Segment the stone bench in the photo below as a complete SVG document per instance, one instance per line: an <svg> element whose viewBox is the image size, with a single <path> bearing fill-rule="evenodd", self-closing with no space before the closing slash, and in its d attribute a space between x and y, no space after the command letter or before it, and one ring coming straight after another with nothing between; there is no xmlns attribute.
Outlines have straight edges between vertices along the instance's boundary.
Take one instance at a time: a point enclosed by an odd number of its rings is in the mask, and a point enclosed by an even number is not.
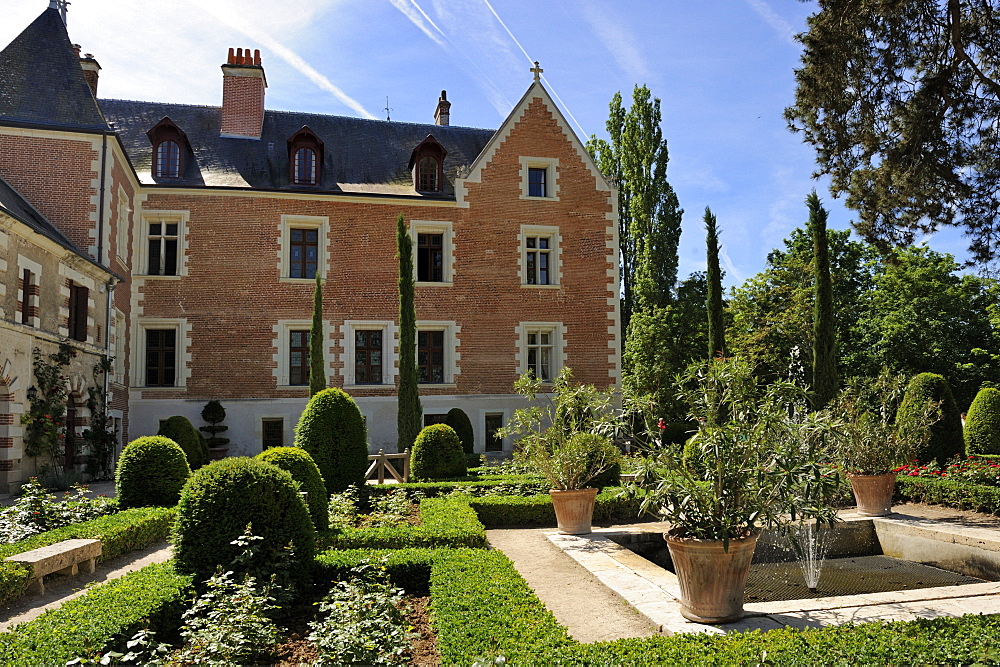
<svg viewBox="0 0 1000 667"><path fill-rule="evenodd" d="M102 554L102 543L96 539L71 539L11 556L4 560L27 565L31 572L32 586L40 595L45 595L44 576L51 574L77 575L79 566L83 562L88 573L94 573L96 565L96 558Z"/></svg>

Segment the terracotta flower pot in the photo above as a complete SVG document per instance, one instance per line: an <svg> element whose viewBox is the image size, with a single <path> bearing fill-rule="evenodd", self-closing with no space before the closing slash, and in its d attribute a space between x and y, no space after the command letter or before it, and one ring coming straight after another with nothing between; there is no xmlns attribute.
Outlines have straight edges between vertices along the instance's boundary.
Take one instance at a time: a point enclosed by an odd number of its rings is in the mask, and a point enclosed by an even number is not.
<svg viewBox="0 0 1000 667"><path fill-rule="evenodd" d="M559 531L562 534L578 535L590 533L596 495L598 490L594 487L576 490L559 490L553 489L549 491L555 512Z"/></svg>
<svg viewBox="0 0 1000 667"><path fill-rule="evenodd" d="M742 539L730 539L728 545L728 551L724 549L722 540L712 540L678 537L666 533L665 537L678 579L681 593L681 614L690 621L709 624L732 622L741 618L743 614L743 600L746 581L758 536L758 532Z"/></svg>
<svg viewBox="0 0 1000 667"><path fill-rule="evenodd" d="M862 516L878 517L890 514L892 506L892 499L897 478L896 473L889 473L878 475L864 475L848 473L847 477L851 483L857 506L857 513Z"/></svg>

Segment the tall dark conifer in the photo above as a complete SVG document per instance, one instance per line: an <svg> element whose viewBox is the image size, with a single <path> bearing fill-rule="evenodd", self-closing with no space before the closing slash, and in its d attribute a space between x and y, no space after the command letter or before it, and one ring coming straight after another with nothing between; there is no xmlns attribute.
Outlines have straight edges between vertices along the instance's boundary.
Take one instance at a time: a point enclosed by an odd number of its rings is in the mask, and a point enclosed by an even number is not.
<svg viewBox="0 0 1000 667"><path fill-rule="evenodd" d="M401 213L397 218L397 257L399 265L398 287L399 295L399 381L397 401L397 448L400 452L412 446L421 429L422 410L418 390L418 373L416 365L416 336L415 290L412 240L404 221L404 217Z"/></svg>
<svg viewBox="0 0 1000 667"><path fill-rule="evenodd" d="M707 254L707 302L708 324L709 358L726 355L724 328L722 288L722 275L719 260L719 241L716 217L712 213L709 207L706 207L704 217L706 232Z"/></svg>
<svg viewBox="0 0 1000 667"><path fill-rule="evenodd" d="M815 292L813 316L813 365L812 382L813 404L816 409L822 409L836 394L838 390L837 354L836 349L836 328L827 229L827 213L814 190L805 200L809 210L809 219L808 226L813 242L813 265Z"/></svg>
<svg viewBox="0 0 1000 667"><path fill-rule="evenodd" d="M309 342L310 346L309 356L310 362L309 379L310 397L326 388L327 379L324 367L323 340L324 342L323 321L322 288L320 274L317 269L315 280L313 311Z"/></svg>

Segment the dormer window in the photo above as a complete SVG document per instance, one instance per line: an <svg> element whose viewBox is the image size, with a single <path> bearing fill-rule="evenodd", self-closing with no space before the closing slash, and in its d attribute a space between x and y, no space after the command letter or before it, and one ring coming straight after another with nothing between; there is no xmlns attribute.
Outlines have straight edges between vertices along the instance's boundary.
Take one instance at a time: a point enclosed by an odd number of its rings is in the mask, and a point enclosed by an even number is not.
<svg viewBox="0 0 1000 667"><path fill-rule="evenodd" d="M417 192L434 193L443 192L443 166L444 158L447 152L444 148L432 135L428 135L414 150L411 156L408 168L412 170L414 179L414 187Z"/></svg>
<svg viewBox="0 0 1000 667"><path fill-rule="evenodd" d="M168 117L164 117L159 123L146 133L153 146L152 173L153 177L159 179L176 179L183 177L185 157L189 150L189 144L185 133Z"/></svg>
<svg viewBox="0 0 1000 667"><path fill-rule="evenodd" d="M289 179L291 184L298 186L315 186L320 182L323 159L323 142L307 126L303 126L299 131L288 140L289 158Z"/></svg>

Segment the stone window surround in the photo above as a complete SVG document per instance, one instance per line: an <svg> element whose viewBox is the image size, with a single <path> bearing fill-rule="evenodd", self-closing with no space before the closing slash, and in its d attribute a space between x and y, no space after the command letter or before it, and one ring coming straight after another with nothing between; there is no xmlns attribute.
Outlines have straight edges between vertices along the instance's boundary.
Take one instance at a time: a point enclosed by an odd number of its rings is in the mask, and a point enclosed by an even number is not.
<svg viewBox="0 0 1000 667"><path fill-rule="evenodd" d="M190 215L190 211L154 210L144 210L142 214L136 260L133 264L133 275L152 280L176 280L188 275L187 258L187 231ZM152 275L148 273L149 267L149 251L148 247L149 225L154 223L171 224L177 224L177 260L176 275Z"/></svg>
<svg viewBox="0 0 1000 667"><path fill-rule="evenodd" d="M42 268L41 264L35 262L19 254L17 260L18 266L17 277L19 284L25 269L30 271L34 280L33 284L36 294L28 295L28 308L34 307L34 315L29 316L30 321L24 325L36 328L40 327L41 304L40 304ZM21 323L21 304L26 298L25 292L26 284L18 287L16 322Z"/></svg>
<svg viewBox="0 0 1000 667"><path fill-rule="evenodd" d="M437 221L411 220L409 228L413 249L414 280L417 286L449 286L453 284L454 276L454 240L453 223L449 221ZM442 281L417 281L417 248L418 234L442 234Z"/></svg>
<svg viewBox="0 0 1000 667"><path fill-rule="evenodd" d="M460 373L460 362L461 354L459 350L461 326L452 321L417 320L417 332L432 331L444 331L443 343L444 351L444 383L421 383L420 386L429 387L456 387L455 377Z"/></svg>
<svg viewBox="0 0 1000 667"><path fill-rule="evenodd" d="M314 216L282 214L280 222L278 241L278 260L277 265L279 278L279 282L296 284L315 283L315 278L290 278L291 262L290 253L292 229L318 229L317 250L317 272L322 277L328 276L329 266L329 257L327 249L330 226L329 216Z"/></svg>
<svg viewBox="0 0 1000 667"><path fill-rule="evenodd" d="M558 158L519 156L521 184L521 193L518 199L536 201L559 201L559 191L558 172L559 162ZM546 169L546 196L540 197L529 195L529 169Z"/></svg>
<svg viewBox="0 0 1000 667"><path fill-rule="evenodd" d="M140 317L133 328L132 363L132 388L141 388L146 391L169 390L174 390L186 387L186 382L191 373L189 367L191 360L191 328L186 318L162 318ZM173 329L177 331L176 340L175 380L174 386L160 387L147 387L145 383L146 359L146 348L145 331L150 330L168 330Z"/></svg>
<svg viewBox="0 0 1000 667"><path fill-rule="evenodd" d="M519 239L519 262L518 271L521 288L542 289L560 288L562 263L560 236L558 226L540 225L521 225ZM550 239L549 264L549 284L528 284L527 279L526 254L528 250L526 242L527 237L546 237Z"/></svg>
<svg viewBox="0 0 1000 667"><path fill-rule="evenodd" d="M398 328L393 321L383 320L345 320L340 328L341 340L341 347L344 351L342 358L343 363L340 372L345 388L363 388L394 387L397 381L398 369ZM382 339L382 384L356 384L355 369L355 337L353 333L357 330L381 330L383 334Z"/></svg>
<svg viewBox="0 0 1000 667"><path fill-rule="evenodd" d="M552 362L551 375L553 380L567 363L565 336L566 326L561 322L521 322L515 329L517 344L518 374L522 374L528 370L528 350L527 339L529 333L540 332L549 332L552 336ZM541 382L545 385L552 385L552 380Z"/></svg>
<svg viewBox="0 0 1000 667"><path fill-rule="evenodd" d="M308 388L308 382L304 385L289 385L289 357L290 331L311 331L312 319L299 319L295 320L278 320L272 329L274 334L273 343L275 351L272 357L277 366L271 371L278 389L300 391ZM329 386L329 381L331 376L330 333L332 329L330 323L324 320L323 324L324 338L323 344L325 385Z"/></svg>

